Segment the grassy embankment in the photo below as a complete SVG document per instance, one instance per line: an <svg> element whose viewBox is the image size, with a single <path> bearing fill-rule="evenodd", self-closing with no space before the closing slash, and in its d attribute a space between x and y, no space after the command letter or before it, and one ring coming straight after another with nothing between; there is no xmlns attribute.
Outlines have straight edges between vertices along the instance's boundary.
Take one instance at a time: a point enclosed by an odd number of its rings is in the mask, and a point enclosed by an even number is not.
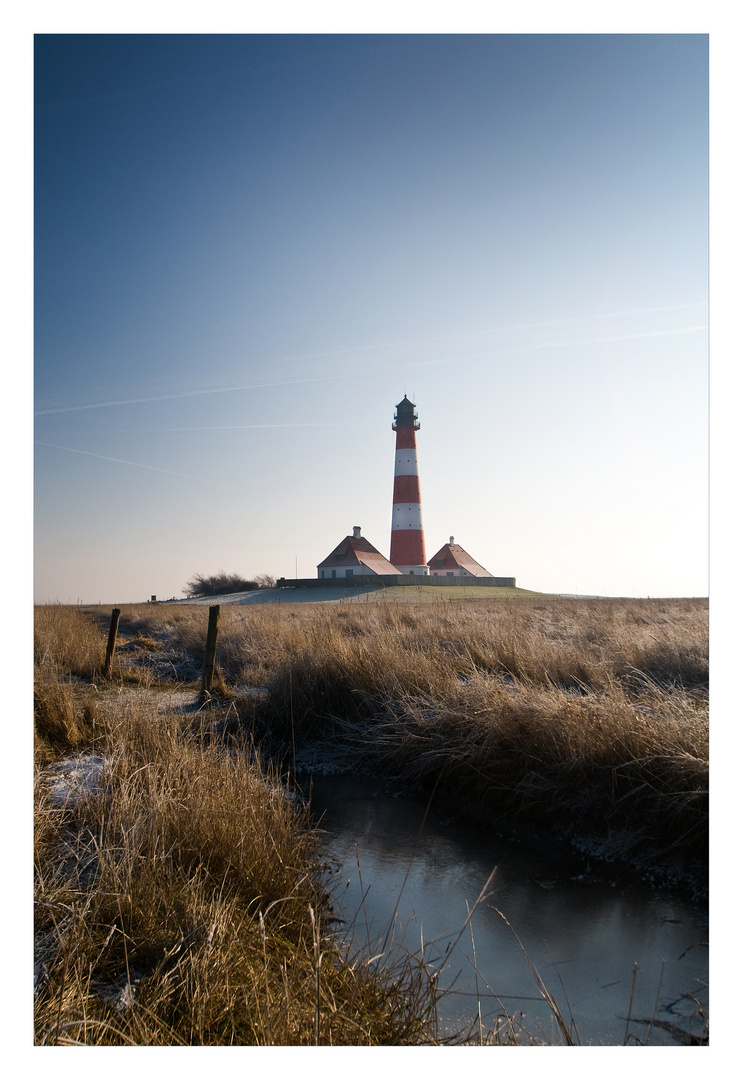
<svg viewBox="0 0 743 1080"><path fill-rule="evenodd" d="M708 612L706 600L580 600L534 597L520 599L414 604L391 603L223 608L218 659L225 686L233 693L232 715L268 748L296 748L315 738L343 744L371 764L421 788L437 784L440 794L466 797L482 809L597 838L607 851L653 865L671 860L704 877L707 839L708 727ZM198 677L207 613L193 606L138 606L123 613L131 634L161 635L156 648L141 647L139 670L189 681Z"/></svg>
<svg viewBox="0 0 743 1080"><path fill-rule="evenodd" d="M92 896L89 885L59 873L42 887L50 913L40 932L59 944L41 1025L51 1036L68 1018L87 1006L99 1018L94 982L121 976L123 958L131 971L133 943L143 950L139 999L165 1026L161 1041L173 1040L174 1030L186 1041L313 1041L318 1014L321 1041L414 1041L424 1038L428 992L422 971L408 973L418 991L398 991L411 1005L401 1011L391 982L383 990L360 965L351 974L312 929L310 907L318 924L323 906L311 872L310 834L250 750L251 742L286 758L313 739L344 745L355 757L420 787L467 799L473 807L596 839L615 854L652 867L671 860L703 880L707 837L707 602L531 599L409 604L294 605L222 608L219 646L220 692L209 709L187 722L171 713L162 718L141 699L111 712L104 684L66 683L70 675L90 679L100 667L108 612L39 609L39 759L74 745L100 747L110 761L104 795L85 800L66 815L45 815L37 830L40 868L53 865L48 852L68 832L78 865L98 882L92 892L110 906L92 922L104 936L83 949L70 927ZM142 605L124 608L112 685L196 689L203 655L207 612L197 605ZM236 977L247 1021L233 1028L236 1003L209 1006L222 1018L206 1033L204 984L189 973L197 950L209 961L217 928L230 922L255 944L256 970L251 991ZM175 917L163 939L154 932L165 913L134 898L150 895L162 861L177 878L173 895L190 897L198 886L239 907L228 916ZM317 952L326 952L320 973L345 984L355 1008L362 990L377 1002L369 1019L343 1021L342 994L336 984L312 998ZM271 812L290 816L293 825L246 825L242 809L259 787ZM246 848L248 864L264 849L268 867L294 869L271 890L257 869L248 873L240 860ZM116 877L128 866L150 869L141 892ZM271 958L271 919L278 921L283 951ZM222 855L213 855L215 822L226 821ZM132 1024L130 1014L109 1008L104 1023ZM272 846L283 832L294 838L279 860ZM118 819L137 806L148 825ZM91 638L86 660L71 655L87 634ZM304 1020L289 1021L293 1002L304 1001ZM156 939L165 968L158 969L148 942ZM62 907L48 895L72 889ZM143 837L136 858L120 854ZM282 981L294 970L302 993ZM205 823L188 845L192 819ZM199 811L195 807L209 790L218 794ZM152 924L138 924L139 912L154 912ZM219 743L228 737L233 750L227 760ZM126 1037L139 1042L143 1036L127 1028ZM210 784L195 781L216 769ZM285 913L299 913L296 927ZM73 634L67 618L80 622Z"/></svg>

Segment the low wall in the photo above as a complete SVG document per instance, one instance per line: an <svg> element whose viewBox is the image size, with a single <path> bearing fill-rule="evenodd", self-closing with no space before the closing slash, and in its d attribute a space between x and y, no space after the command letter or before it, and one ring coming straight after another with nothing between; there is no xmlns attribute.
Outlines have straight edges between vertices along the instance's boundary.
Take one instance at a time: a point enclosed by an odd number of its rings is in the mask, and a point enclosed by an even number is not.
<svg viewBox="0 0 743 1080"><path fill-rule="evenodd" d="M371 587L381 589L398 586L414 586L418 587L435 586L454 587L463 586L516 587L516 579L512 577L456 577L448 578L439 576L423 575L364 575L351 578L331 578L293 579L279 578L276 583L276 588L343 587L354 589L361 587Z"/></svg>

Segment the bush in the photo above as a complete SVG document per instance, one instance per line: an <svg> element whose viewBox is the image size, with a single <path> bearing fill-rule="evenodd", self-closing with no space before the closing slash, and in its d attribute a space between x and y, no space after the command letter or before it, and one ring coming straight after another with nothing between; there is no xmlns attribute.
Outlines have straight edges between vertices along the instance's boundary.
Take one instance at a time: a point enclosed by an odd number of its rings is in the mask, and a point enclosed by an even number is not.
<svg viewBox="0 0 743 1080"><path fill-rule="evenodd" d="M220 570L218 573L210 576L195 574L191 580L186 584L185 590L187 597L207 597L253 590L259 587L258 583L254 580L247 580L236 573L228 574Z"/></svg>

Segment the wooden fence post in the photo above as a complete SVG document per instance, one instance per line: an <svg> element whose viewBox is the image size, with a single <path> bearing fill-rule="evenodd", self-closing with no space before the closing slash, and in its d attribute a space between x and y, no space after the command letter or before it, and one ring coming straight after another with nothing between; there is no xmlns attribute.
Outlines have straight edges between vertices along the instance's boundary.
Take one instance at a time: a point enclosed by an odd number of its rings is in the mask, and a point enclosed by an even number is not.
<svg viewBox="0 0 743 1080"><path fill-rule="evenodd" d="M115 607L112 611L103 673L105 678L110 675L111 668L116 642L118 626L121 610Z"/></svg>
<svg viewBox="0 0 743 1080"><path fill-rule="evenodd" d="M202 701L210 691L214 675L219 615L219 605L209 607L209 619L201 688L201 695Z"/></svg>

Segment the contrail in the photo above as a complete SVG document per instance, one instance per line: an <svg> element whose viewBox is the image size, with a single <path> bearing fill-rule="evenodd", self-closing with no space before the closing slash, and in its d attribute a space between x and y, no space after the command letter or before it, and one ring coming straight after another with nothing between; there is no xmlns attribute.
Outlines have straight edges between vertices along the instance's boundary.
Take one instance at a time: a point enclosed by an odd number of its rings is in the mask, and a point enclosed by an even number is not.
<svg viewBox="0 0 743 1080"><path fill-rule="evenodd" d="M205 388L173 394L159 395L139 398L123 399L85 404L37 410L34 415L38 416L101 408L174 400L201 396L236 392L244 390L265 388L323 381L342 378L352 378L357 372L263 383L255 383L219 388Z"/></svg>
<svg viewBox="0 0 743 1080"><path fill-rule="evenodd" d="M189 480L195 482L206 483L224 487L228 487L231 485L208 479L194 477L140 463L129 461L125 459L119 459L81 450L46 443L39 440L34 440L36 445L44 446L82 455L89 456L112 462L125 464Z"/></svg>
<svg viewBox="0 0 743 1080"><path fill-rule="evenodd" d="M199 426L173 427L157 427L157 432L181 432L204 431L248 430L269 429L321 427L339 426L335 424L319 423L297 423L293 424L266 424Z"/></svg>
<svg viewBox="0 0 743 1080"><path fill-rule="evenodd" d="M553 341L541 343L526 347L524 351L530 351L535 349L611 343L629 340L674 336L688 334L708 330L708 326L704 324L682 327L668 330L646 331L637 333L613 335L604 337L596 337L580 340Z"/></svg>
<svg viewBox="0 0 743 1080"><path fill-rule="evenodd" d="M378 374L382 371L391 370L399 371L406 367L418 368L493 356L529 352L542 349L610 343L622 341L673 336L708 330L706 323L695 326L576 340L550 341L517 347L510 347L460 356L443 357L437 360L410 361L406 364L391 364L329 375L259 383L242 384L234 386L215 388L205 388L177 393L99 402L36 410L35 417L101 408L150 403L267 388L298 385L351 378L366 374ZM349 348L348 352L358 351ZM314 354L318 356L333 354Z"/></svg>
<svg viewBox="0 0 743 1080"><path fill-rule="evenodd" d="M629 334L573 340L539 342L518 347L511 347L453 356L448 356L435 360L412 361L404 366L411 367L441 366L452 363L461 363L476 359L532 352L547 349L598 345L630 340L681 335L708 330L707 324L661 331L651 331Z"/></svg>
<svg viewBox="0 0 743 1080"><path fill-rule="evenodd" d="M622 311L570 316L564 318L537 322L510 324L475 330L465 330L443 335L427 336L383 342L370 345L358 345L336 350L315 352L308 354L296 354L274 360L276 364L352 354L369 351L429 344L470 337L480 337L490 334L498 334L516 330L527 330L576 323L581 323L599 319L622 318L636 315L653 314L665 311L679 311L706 306L706 301L692 303L662 306Z"/></svg>

